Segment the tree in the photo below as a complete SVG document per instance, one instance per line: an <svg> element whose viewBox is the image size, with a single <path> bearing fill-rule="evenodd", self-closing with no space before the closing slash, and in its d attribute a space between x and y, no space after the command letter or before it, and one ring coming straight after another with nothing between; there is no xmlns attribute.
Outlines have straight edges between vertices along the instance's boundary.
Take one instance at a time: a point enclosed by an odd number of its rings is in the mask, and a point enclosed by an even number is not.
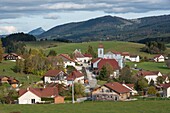
<svg viewBox="0 0 170 113"><path fill-rule="evenodd" d="M0 41L0 62L2 62L3 58L3 49L1 39Z"/></svg>
<svg viewBox="0 0 170 113"><path fill-rule="evenodd" d="M107 66L103 66L101 69L101 71L100 71L98 79L101 80L106 80L107 82L108 78L108 73L106 67Z"/></svg>
<svg viewBox="0 0 170 113"><path fill-rule="evenodd" d="M150 86L148 89L148 95L153 95L151 96L156 95L156 91L157 92L154 86Z"/></svg>
<svg viewBox="0 0 170 113"><path fill-rule="evenodd" d="M136 80L135 79L132 75L132 73L129 66L127 65L124 67L123 67L120 73L119 79L121 81L119 82L132 83Z"/></svg>
<svg viewBox="0 0 170 113"><path fill-rule="evenodd" d="M146 88L148 87L148 83L146 79L142 77L140 77L135 84L135 89L138 91L142 91Z"/></svg>
<svg viewBox="0 0 170 113"><path fill-rule="evenodd" d="M76 98L79 97L83 97L85 94L85 87L80 83L74 83L74 93Z"/></svg>
<svg viewBox="0 0 170 113"><path fill-rule="evenodd" d="M46 56L56 56L57 55L56 51L52 50L50 50L49 54Z"/></svg>
<svg viewBox="0 0 170 113"><path fill-rule="evenodd" d="M92 58L95 58L97 57L97 55L94 51L92 46L90 44L87 49L87 52L85 53L90 54L94 57Z"/></svg>
<svg viewBox="0 0 170 113"><path fill-rule="evenodd" d="M17 59L16 62L16 66L14 67L14 71L17 72L22 73L24 70L24 61L21 59Z"/></svg>
<svg viewBox="0 0 170 113"><path fill-rule="evenodd" d="M158 76L157 79L157 84L162 84L164 82L164 78L162 76Z"/></svg>

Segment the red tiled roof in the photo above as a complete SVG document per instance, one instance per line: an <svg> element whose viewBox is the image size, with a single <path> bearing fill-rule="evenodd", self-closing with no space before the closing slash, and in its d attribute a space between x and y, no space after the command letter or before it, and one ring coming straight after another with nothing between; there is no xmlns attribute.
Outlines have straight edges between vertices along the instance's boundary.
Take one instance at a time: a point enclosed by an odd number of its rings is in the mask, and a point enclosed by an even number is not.
<svg viewBox="0 0 170 113"><path fill-rule="evenodd" d="M49 70L49 72L48 70L44 76L56 76L57 75L62 71L58 70Z"/></svg>
<svg viewBox="0 0 170 113"><path fill-rule="evenodd" d="M19 90L19 97L26 93L28 91L29 91L33 93L39 97L46 97L57 96L58 94L58 88L56 87L48 87L46 88L28 88L28 90L27 89L23 89Z"/></svg>
<svg viewBox="0 0 170 113"><path fill-rule="evenodd" d="M159 71L139 71L138 74L140 76L145 76L158 75Z"/></svg>
<svg viewBox="0 0 170 113"><path fill-rule="evenodd" d="M76 62L74 60L69 57L69 55L65 54L60 54L59 56L63 57L68 60L74 62Z"/></svg>
<svg viewBox="0 0 170 113"><path fill-rule="evenodd" d="M121 52L119 52L112 50L111 52L115 54L121 54Z"/></svg>
<svg viewBox="0 0 170 113"><path fill-rule="evenodd" d="M155 58L159 58L160 56L164 56L160 54L153 57Z"/></svg>
<svg viewBox="0 0 170 113"><path fill-rule="evenodd" d="M129 56L129 52L122 52L121 55L124 56Z"/></svg>
<svg viewBox="0 0 170 113"><path fill-rule="evenodd" d="M97 59L93 59L92 62L93 63L94 63L102 58L95 58Z"/></svg>
<svg viewBox="0 0 170 113"><path fill-rule="evenodd" d="M161 84L160 86L166 89L170 87L170 83L166 84Z"/></svg>
<svg viewBox="0 0 170 113"><path fill-rule="evenodd" d="M90 54L84 54L84 57L92 57L92 55Z"/></svg>
<svg viewBox="0 0 170 113"><path fill-rule="evenodd" d="M67 80L72 81L70 80L75 80L77 78L84 76L83 73L79 72L81 71L76 70L74 71L67 76Z"/></svg>
<svg viewBox="0 0 170 113"><path fill-rule="evenodd" d="M123 94L121 93L126 93L130 92L130 90L121 84L117 82L112 82L114 83L107 83L103 85L117 92L118 93Z"/></svg>
<svg viewBox="0 0 170 113"><path fill-rule="evenodd" d="M98 69L100 70L105 64L106 66L106 63L110 64L114 70L116 70L120 69L120 68L117 61L114 59L101 59L98 64Z"/></svg>

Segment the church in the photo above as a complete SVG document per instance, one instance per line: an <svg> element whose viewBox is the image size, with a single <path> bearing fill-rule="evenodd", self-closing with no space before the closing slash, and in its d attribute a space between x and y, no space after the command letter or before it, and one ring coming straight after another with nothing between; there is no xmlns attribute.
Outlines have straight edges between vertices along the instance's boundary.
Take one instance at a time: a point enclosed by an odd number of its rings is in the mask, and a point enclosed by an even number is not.
<svg viewBox="0 0 170 113"><path fill-rule="evenodd" d="M105 53L104 52L104 48L103 44L100 43L98 47L98 58L107 59L115 59L118 63L119 67L122 69L124 65L124 60L122 59L124 59L122 55L121 54L121 53L114 51L109 51Z"/></svg>

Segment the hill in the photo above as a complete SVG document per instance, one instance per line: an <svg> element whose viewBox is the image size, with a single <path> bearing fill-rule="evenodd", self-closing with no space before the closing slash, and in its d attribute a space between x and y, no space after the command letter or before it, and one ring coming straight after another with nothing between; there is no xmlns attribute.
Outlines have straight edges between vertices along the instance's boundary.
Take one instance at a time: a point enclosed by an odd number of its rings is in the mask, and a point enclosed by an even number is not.
<svg viewBox="0 0 170 113"><path fill-rule="evenodd" d="M98 44L101 42L95 41L97 42L91 42L75 43L63 43L52 41L38 41L36 42L26 42L27 48L34 48L43 49L46 53L47 54L51 49L56 51L58 55L59 54L62 53L66 53L70 54L71 53L76 49L81 49L81 50L83 53L86 52L88 46L91 45L96 53L97 53ZM140 52L140 48L144 47L146 45L142 44L130 42L116 41L103 41L102 43L103 43L105 50L105 51L112 50L123 52L130 52L132 54L137 54L143 56L143 57L146 56L150 58L154 56L154 55L149 54L144 52ZM170 53L170 49L169 48L166 50L166 54Z"/></svg>
<svg viewBox="0 0 170 113"><path fill-rule="evenodd" d="M137 42L146 38L160 38L162 39L170 36L170 30L169 32L170 26L170 15L165 15L161 16L157 16L149 17L134 19L126 19L118 17L106 16L101 17L80 22L75 22L57 26L52 28L45 32L41 34L38 38L41 39L63 39L70 40L74 42L92 41L107 40L131 41L133 41Z"/></svg>
<svg viewBox="0 0 170 113"><path fill-rule="evenodd" d="M42 27L38 27L40 28L37 28L29 32L28 34L32 35L37 36L45 32L44 28L43 30Z"/></svg>

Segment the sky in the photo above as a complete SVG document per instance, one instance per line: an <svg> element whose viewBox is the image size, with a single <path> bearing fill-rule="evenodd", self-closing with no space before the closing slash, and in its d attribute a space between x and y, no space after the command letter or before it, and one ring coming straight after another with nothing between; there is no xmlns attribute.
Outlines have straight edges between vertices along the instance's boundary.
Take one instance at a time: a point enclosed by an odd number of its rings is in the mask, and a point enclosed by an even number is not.
<svg viewBox="0 0 170 113"><path fill-rule="evenodd" d="M45 30L49 30L51 28L55 26L60 25L71 22L75 22L84 21L90 19L107 15L116 16L117 16L128 19L132 19L151 16L166 15L170 14L170 0L0 0L0 35L2 35L20 32L24 32L26 33L36 28L41 27Z"/></svg>

